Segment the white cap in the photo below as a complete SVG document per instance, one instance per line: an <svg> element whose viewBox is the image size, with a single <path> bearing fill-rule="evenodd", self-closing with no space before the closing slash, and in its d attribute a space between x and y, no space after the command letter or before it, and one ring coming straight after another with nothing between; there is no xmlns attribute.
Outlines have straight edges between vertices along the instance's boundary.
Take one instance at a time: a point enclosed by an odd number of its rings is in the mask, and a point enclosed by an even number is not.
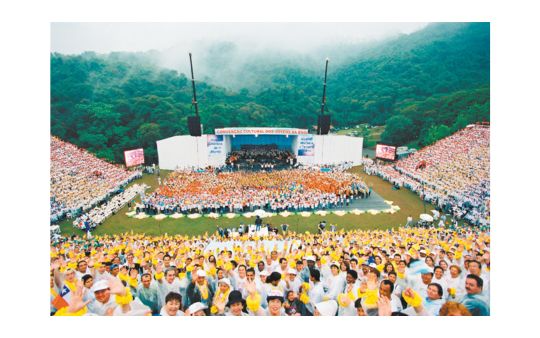
<svg viewBox="0 0 540 338"><path fill-rule="evenodd" d="M268 296L281 297L283 297L283 293L281 291L276 289L272 289L269 293Z"/></svg>
<svg viewBox="0 0 540 338"><path fill-rule="evenodd" d="M196 312L207 309L207 306L203 304L200 302L196 302L189 306L188 310L191 316L195 314Z"/></svg>
<svg viewBox="0 0 540 338"><path fill-rule="evenodd" d="M218 284L221 283L227 284L230 288L231 287L231 283L229 279L227 278L223 278L218 280Z"/></svg>
<svg viewBox="0 0 540 338"><path fill-rule="evenodd" d="M288 274L292 274L297 275L297 271L295 269L289 268L288 270Z"/></svg>
<svg viewBox="0 0 540 338"><path fill-rule="evenodd" d="M284 301L283 292L279 291L281 290L274 289L270 291L267 296L267 299L268 303L271 299L275 299L279 298L282 303Z"/></svg>
<svg viewBox="0 0 540 338"><path fill-rule="evenodd" d="M377 268L377 265L375 263L371 263L370 262L369 267L373 268Z"/></svg>
<svg viewBox="0 0 540 338"><path fill-rule="evenodd" d="M200 277L206 277L207 275L205 271L201 269L197 271L197 276Z"/></svg>
<svg viewBox="0 0 540 338"><path fill-rule="evenodd" d="M311 261L315 262L316 260L314 256L309 256L305 257L306 262L307 261Z"/></svg>
<svg viewBox="0 0 540 338"><path fill-rule="evenodd" d="M109 288L109 284L107 280L99 280L94 284L92 288L92 292L95 292Z"/></svg>
<svg viewBox="0 0 540 338"><path fill-rule="evenodd" d="M269 272L266 270L262 270L259 274L259 275L264 276L269 276Z"/></svg>
<svg viewBox="0 0 540 338"><path fill-rule="evenodd" d="M326 301L315 304L315 306L322 316L335 316L338 308L338 303L334 300L329 300L327 301Z"/></svg>

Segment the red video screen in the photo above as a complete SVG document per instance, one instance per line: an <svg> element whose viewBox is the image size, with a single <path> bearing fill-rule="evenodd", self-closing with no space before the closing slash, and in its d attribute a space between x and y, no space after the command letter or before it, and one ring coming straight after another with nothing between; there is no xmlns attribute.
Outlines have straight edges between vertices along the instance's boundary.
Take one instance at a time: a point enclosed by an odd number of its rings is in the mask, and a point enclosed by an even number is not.
<svg viewBox="0 0 540 338"><path fill-rule="evenodd" d="M126 167L130 167L140 165L140 164L144 164L144 151L141 147L140 149L130 150L124 152Z"/></svg>
<svg viewBox="0 0 540 338"><path fill-rule="evenodd" d="M396 157L396 152L397 148L396 147L382 144L377 144L376 147L376 158L395 161Z"/></svg>

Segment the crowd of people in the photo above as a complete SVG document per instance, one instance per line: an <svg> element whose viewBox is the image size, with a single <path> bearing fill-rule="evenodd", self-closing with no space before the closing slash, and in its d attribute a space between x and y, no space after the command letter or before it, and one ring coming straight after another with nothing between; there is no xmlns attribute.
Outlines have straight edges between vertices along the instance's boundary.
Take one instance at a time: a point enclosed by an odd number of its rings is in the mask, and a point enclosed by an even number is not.
<svg viewBox="0 0 540 338"><path fill-rule="evenodd" d="M216 234L193 237L164 235L157 237L131 234L96 236L91 239L74 237L51 241L51 315L104 315L221 316L320 316L398 316L402 315L439 316L482 316L490 314L490 234L475 227L461 227L454 230L439 228L422 229L406 228L383 230L324 231L318 234L288 232L286 236L275 232L263 237L245 234L233 241L221 237Z"/></svg>
<svg viewBox="0 0 540 338"><path fill-rule="evenodd" d="M291 169L269 172L208 172L178 171L171 173L161 186L152 194L142 201L146 208L155 208L164 213L219 213L252 211L256 209L262 209L273 212L323 209L349 205L353 199L365 197L369 194L369 188L359 177L353 174L338 170L328 172L312 169Z"/></svg>
<svg viewBox="0 0 540 338"><path fill-rule="evenodd" d="M103 223L104 220L119 211L124 206L134 200L137 195L143 195L148 186L144 184L141 185L135 184L116 195L109 200L99 205L80 216L76 218L73 224L76 227L87 231L94 228Z"/></svg>
<svg viewBox="0 0 540 338"><path fill-rule="evenodd" d="M226 166L233 169L268 170L288 168L294 166L298 161L291 151L280 149L275 145L264 145L250 146L244 145L241 149L230 152L225 162Z"/></svg>
<svg viewBox="0 0 540 338"><path fill-rule="evenodd" d="M51 222L56 222L65 217L73 217L87 210L110 197L131 181L142 176L140 171L128 171L98 158L87 151L51 135L50 194Z"/></svg>
<svg viewBox="0 0 540 338"><path fill-rule="evenodd" d="M372 175L377 175L399 187L405 187L419 194L421 198L435 205L444 212L479 226L489 226L490 202L490 131L489 126L472 125L423 149L408 157L391 164L379 164L373 161L365 162L364 167L365 172Z"/></svg>

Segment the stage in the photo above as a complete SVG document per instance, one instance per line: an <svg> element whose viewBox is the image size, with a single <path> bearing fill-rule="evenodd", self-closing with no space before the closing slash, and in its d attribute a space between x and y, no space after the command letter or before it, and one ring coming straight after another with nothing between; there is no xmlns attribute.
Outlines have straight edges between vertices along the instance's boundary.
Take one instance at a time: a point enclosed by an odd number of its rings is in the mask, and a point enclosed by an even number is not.
<svg viewBox="0 0 540 338"><path fill-rule="evenodd" d="M196 137L187 135L175 136L165 139L156 141L160 168L169 170L205 168L209 166L216 167L224 167L228 156L232 151L251 146L258 146L271 145L277 149L290 152L299 164L309 166L333 165L348 162L358 165L362 163L363 138L341 135L330 134L326 135L317 135L309 134L307 129L285 128L244 127L240 128L227 128L215 129L215 134Z"/></svg>

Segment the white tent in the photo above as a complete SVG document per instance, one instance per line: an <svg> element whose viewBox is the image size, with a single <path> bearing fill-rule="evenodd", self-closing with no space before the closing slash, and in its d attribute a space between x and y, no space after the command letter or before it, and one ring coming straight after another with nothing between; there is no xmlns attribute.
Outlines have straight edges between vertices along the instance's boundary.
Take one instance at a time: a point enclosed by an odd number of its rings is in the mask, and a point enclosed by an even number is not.
<svg viewBox="0 0 540 338"><path fill-rule="evenodd" d="M433 222L434 218L431 215L427 214L421 214L419 218L424 221L429 222Z"/></svg>

